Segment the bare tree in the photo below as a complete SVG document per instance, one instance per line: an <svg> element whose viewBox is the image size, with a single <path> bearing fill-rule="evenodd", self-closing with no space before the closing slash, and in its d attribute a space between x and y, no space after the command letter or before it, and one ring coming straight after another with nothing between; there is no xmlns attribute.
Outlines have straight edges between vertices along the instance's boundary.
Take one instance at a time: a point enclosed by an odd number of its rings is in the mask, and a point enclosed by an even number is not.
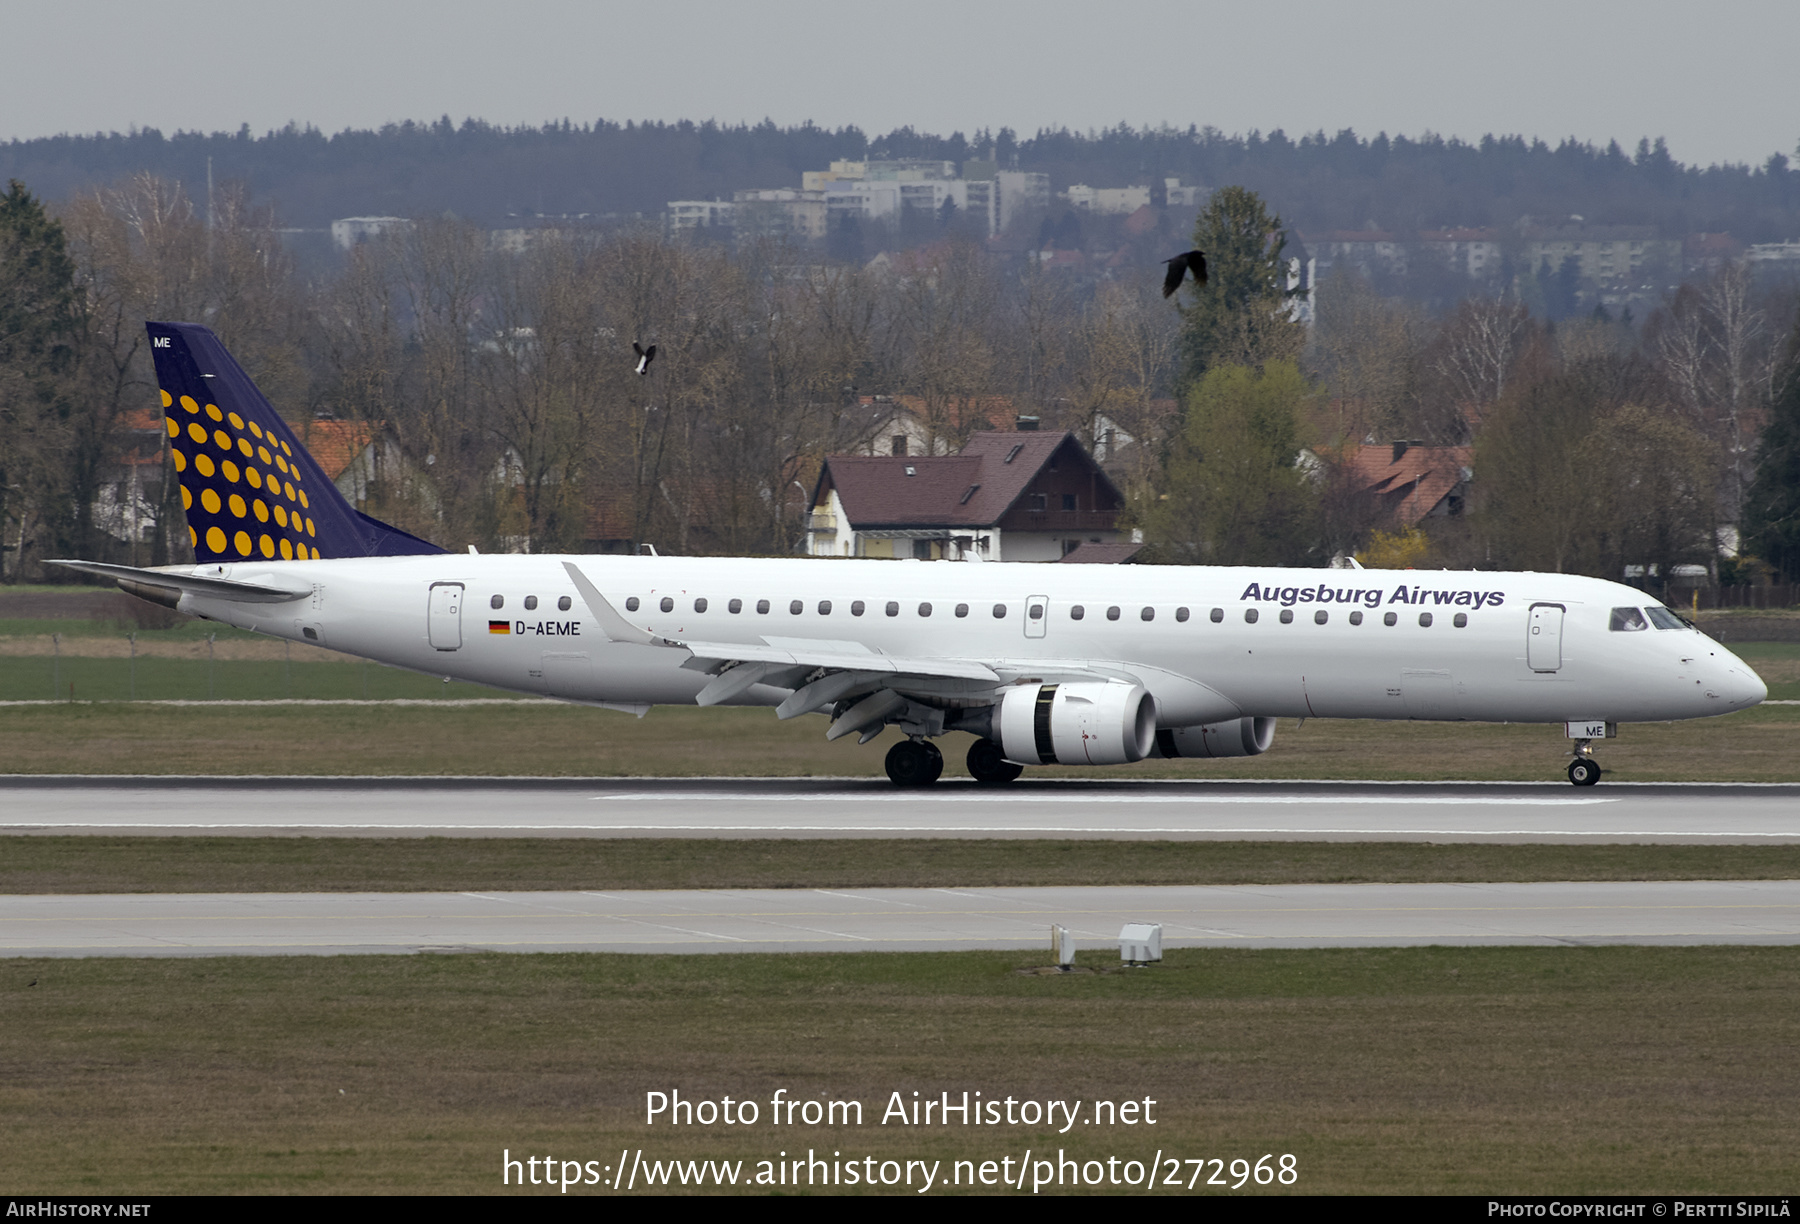
<svg viewBox="0 0 1800 1224"><path fill-rule="evenodd" d="M1457 406L1467 417L1473 429L1479 429L1490 409L1506 392L1514 370L1532 336L1528 310L1518 301L1495 299L1465 299L1439 333L1430 358L1432 369L1448 383Z"/></svg>

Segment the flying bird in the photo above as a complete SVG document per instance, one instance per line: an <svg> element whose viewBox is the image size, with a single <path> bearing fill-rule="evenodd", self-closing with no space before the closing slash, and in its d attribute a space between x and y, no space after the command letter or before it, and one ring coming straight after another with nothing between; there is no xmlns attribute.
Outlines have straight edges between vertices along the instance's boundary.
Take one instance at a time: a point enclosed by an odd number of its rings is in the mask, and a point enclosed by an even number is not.
<svg viewBox="0 0 1800 1224"><path fill-rule="evenodd" d="M645 375L648 367L655 357L658 348L654 343L647 348L640 346L637 342L633 342L633 348L639 359L635 369L636 374Z"/></svg>
<svg viewBox="0 0 1800 1224"><path fill-rule="evenodd" d="M1193 250L1164 261L1169 267L1163 283L1162 293L1165 298L1171 297L1180 287L1187 272L1191 269L1196 283L1202 285L1206 284L1208 279L1205 257L1203 251Z"/></svg>

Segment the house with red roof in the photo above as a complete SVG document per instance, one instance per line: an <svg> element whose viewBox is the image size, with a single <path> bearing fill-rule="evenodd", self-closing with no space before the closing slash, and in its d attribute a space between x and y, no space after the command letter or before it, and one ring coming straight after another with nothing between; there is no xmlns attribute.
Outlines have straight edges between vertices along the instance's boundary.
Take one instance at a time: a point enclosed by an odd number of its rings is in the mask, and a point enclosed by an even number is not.
<svg viewBox="0 0 1800 1224"><path fill-rule="evenodd" d="M1472 447L1430 447L1399 440L1390 444L1366 444L1348 450L1337 462L1339 475L1345 478L1354 494L1371 502L1369 520L1381 527L1412 527L1425 518L1459 516L1463 511L1472 471Z"/></svg>
<svg viewBox="0 0 1800 1224"><path fill-rule="evenodd" d="M1135 535L1118 527L1124 495L1072 433L1025 430L976 432L957 455L883 456L839 455L826 458L812 496L806 550L810 555L958 560L971 554L985 560L1058 561L1084 545L1136 544Z"/></svg>

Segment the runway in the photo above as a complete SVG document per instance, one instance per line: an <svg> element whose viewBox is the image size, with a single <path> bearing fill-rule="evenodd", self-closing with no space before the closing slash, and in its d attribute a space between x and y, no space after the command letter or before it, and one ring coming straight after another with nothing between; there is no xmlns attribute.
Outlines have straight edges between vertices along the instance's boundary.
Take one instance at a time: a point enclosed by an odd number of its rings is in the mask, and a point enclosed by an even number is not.
<svg viewBox="0 0 1800 1224"><path fill-rule="evenodd" d="M675 891L403 894L223 894L0 897L0 956L158 956L456 952L460 951L656 953L882 951L1043 948L1047 964L1051 923L1069 927L1081 948L1117 951L1118 930L1127 922L1161 922L1165 946L1274 948L1436 945L1800 944L1800 882L1796 881L1465 884Z"/></svg>
<svg viewBox="0 0 1800 1224"><path fill-rule="evenodd" d="M347 836L822 838L826 837L1369 840L1552 842L1780 843L1800 841L1800 784L1610 784L1580 789L1561 783L1396 783L1026 780L999 789L952 781L918 792L867 779L652 779L13 777L0 780L0 833Z"/></svg>

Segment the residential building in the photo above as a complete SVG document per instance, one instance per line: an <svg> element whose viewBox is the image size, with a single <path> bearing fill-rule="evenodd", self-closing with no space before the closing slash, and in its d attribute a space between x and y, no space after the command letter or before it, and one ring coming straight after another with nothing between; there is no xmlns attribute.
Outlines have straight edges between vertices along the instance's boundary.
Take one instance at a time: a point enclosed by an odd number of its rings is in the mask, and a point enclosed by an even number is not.
<svg viewBox="0 0 1800 1224"><path fill-rule="evenodd" d="M340 250L346 251L360 243L371 240L386 232L409 228L412 223L406 218L386 216L366 216L345 218L334 220L330 227L333 244Z"/></svg>
<svg viewBox="0 0 1800 1224"><path fill-rule="evenodd" d="M826 460L811 499L806 549L810 555L939 559L959 559L971 554L983 560L1057 561L1084 544L1134 544L1134 537L1117 526L1124 496L1072 434L1023 430L977 432L957 455L905 457L832 456Z"/></svg>
<svg viewBox="0 0 1800 1224"><path fill-rule="evenodd" d="M715 200L670 201L666 207L666 225L670 236L702 230L728 230L733 224L735 203Z"/></svg>
<svg viewBox="0 0 1800 1224"><path fill-rule="evenodd" d="M1538 270L1547 264L1553 271L1561 268L1565 259L1574 258L1578 263L1580 280L1590 285L1605 285L1642 280L1647 276L1679 275L1682 244L1675 239L1659 239L1653 226L1592 226L1579 222L1557 227L1528 227L1523 231L1525 260L1529 269Z"/></svg>
<svg viewBox="0 0 1800 1224"><path fill-rule="evenodd" d="M1472 479L1472 447L1431 447L1400 440L1389 444L1367 444L1355 447L1337 461L1339 474L1348 479L1352 494L1367 500L1367 521L1378 528L1389 529L1416 526L1422 519L1460 516L1464 511L1469 483ZM1316 472L1318 464L1308 464Z"/></svg>
<svg viewBox="0 0 1800 1224"><path fill-rule="evenodd" d="M1501 259L1500 231L1489 228L1453 228L1420 232L1419 239L1421 247L1436 254L1450 270L1474 279L1486 279L1499 274Z"/></svg>
<svg viewBox="0 0 1800 1224"><path fill-rule="evenodd" d="M996 231L1007 229L1018 216L1048 209L1051 197L1048 174L1007 170L996 172L995 178L999 195L996 220Z"/></svg>

